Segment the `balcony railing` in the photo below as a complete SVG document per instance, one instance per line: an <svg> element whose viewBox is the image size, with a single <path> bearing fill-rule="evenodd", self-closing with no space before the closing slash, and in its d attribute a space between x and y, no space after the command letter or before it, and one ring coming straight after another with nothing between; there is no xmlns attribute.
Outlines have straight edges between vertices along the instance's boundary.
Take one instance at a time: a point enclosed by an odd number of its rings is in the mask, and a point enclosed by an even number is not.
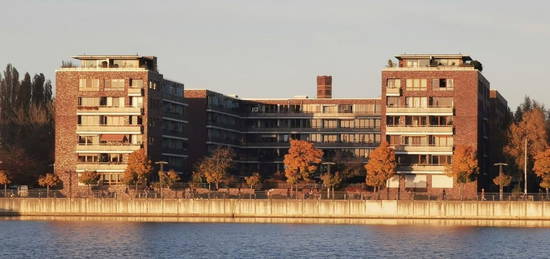
<svg viewBox="0 0 550 259"><path fill-rule="evenodd" d="M76 150L77 152L82 151L134 151L138 150L143 147L142 146L141 144L130 144L132 143L117 144L113 143L109 144L98 144L100 143L92 144L80 144L80 142L77 146Z"/></svg>
<svg viewBox="0 0 550 259"><path fill-rule="evenodd" d="M387 87L386 90L386 96L400 96L401 94L401 88L391 87Z"/></svg>
<svg viewBox="0 0 550 259"><path fill-rule="evenodd" d="M415 164L413 165L398 165L397 170L398 172L409 173L445 173L446 167L445 165L427 165Z"/></svg>
<svg viewBox="0 0 550 259"><path fill-rule="evenodd" d="M395 145L393 146L395 150L395 151L400 152L452 152L453 150L453 146L445 146L425 145Z"/></svg>
<svg viewBox="0 0 550 259"><path fill-rule="evenodd" d="M128 90L128 95L135 96L143 96L143 88L137 88L129 87Z"/></svg>
<svg viewBox="0 0 550 259"><path fill-rule="evenodd" d="M248 128L247 133L264 132L270 132L285 133L298 132L296 133L305 132L313 132L318 133L327 132L329 133L334 132L343 133L366 132L373 133L380 132L380 127L362 128L352 127L354 128L310 128L312 127L306 128L299 128L277 127L272 127L270 128Z"/></svg>
<svg viewBox="0 0 550 259"><path fill-rule="evenodd" d="M82 113L130 113L143 114L143 108L132 106L78 106L77 111L77 112Z"/></svg>
<svg viewBox="0 0 550 259"><path fill-rule="evenodd" d="M130 133L128 134L142 133L142 125L77 125L77 132L90 132L111 133Z"/></svg>
<svg viewBox="0 0 550 259"><path fill-rule="evenodd" d="M452 135L453 133L453 126L387 126L386 129L386 134L392 135L401 134L415 133L416 134L439 134Z"/></svg>
<svg viewBox="0 0 550 259"><path fill-rule="evenodd" d="M118 163L98 162L89 163L85 162L78 162L76 166L76 170L81 171L81 170L86 171L110 170L116 170L120 171L126 169L127 165L126 163Z"/></svg>
<svg viewBox="0 0 550 259"><path fill-rule="evenodd" d="M284 118L288 117L309 118L336 118L345 117L368 116L375 116L380 115L380 112L364 111L358 111L354 112L344 113L335 112L331 113L311 112L288 112L272 113L256 112L252 113L248 113L244 116L251 118L259 117L264 118L280 118L278 117Z"/></svg>
<svg viewBox="0 0 550 259"><path fill-rule="evenodd" d="M402 115L415 114L420 115L424 114L429 115L453 115L454 108L451 106L438 106L416 107L394 106L386 107L386 115Z"/></svg>

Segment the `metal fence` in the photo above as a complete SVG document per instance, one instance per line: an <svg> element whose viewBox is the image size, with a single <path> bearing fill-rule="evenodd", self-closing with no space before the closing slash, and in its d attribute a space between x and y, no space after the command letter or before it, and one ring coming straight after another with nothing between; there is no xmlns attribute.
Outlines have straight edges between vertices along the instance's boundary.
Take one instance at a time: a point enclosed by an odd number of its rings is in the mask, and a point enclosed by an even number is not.
<svg viewBox="0 0 550 259"><path fill-rule="evenodd" d="M358 192L341 191L327 192L326 189L319 190L315 189L303 190L278 189L264 190L238 189L230 189L219 191L210 191L202 189L195 189L188 188L184 189L175 190L165 189L143 190L124 192L114 192L102 190L93 190L82 192L75 192L70 195L59 190L33 189L21 191L9 189L5 192L0 189L0 198L100 198L123 199L293 199L316 200L445 200L510 201L550 201L550 194L544 193L502 193L487 193L483 192L479 193L474 197L460 197L456 195L446 195L442 194L436 195L419 192L388 193L383 190L379 192L370 192L366 191Z"/></svg>

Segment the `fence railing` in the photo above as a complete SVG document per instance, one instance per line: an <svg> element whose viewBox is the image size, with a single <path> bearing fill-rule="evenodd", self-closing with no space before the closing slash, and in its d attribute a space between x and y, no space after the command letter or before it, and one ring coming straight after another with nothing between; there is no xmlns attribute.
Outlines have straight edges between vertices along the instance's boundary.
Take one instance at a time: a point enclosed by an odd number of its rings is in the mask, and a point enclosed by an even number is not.
<svg viewBox="0 0 550 259"><path fill-rule="evenodd" d="M502 195L498 193L478 193L474 196L464 196L445 194L431 194L423 192L412 192L390 193L383 190L379 192L359 191L329 191L325 188L321 189L302 189L297 191L288 189L255 190L248 188L232 188L222 189L214 191L203 188L189 188L172 190L168 188L156 189L133 190L129 189L124 191L117 192L104 190L95 190L81 191L70 193L57 190L36 189L24 190L17 190L9 189L5 192L0 189L0 198L99 198L122 199L296 199L319 200L432 200L437 201L450 200L481 201L550 201L550 194L544 193L503 193Z"/></svg>

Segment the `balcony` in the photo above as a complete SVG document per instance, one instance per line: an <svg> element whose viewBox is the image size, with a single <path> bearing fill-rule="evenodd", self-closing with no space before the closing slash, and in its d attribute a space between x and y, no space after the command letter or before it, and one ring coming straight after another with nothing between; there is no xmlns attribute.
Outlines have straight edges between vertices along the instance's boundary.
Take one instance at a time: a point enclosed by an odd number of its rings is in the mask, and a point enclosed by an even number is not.
<svg viewBox="0 0 550 259"><path fill-rule="evenodd" d="M93 163L86 163L78 162L76 166L76 170L79 171L110 171L117 172L117 171L121 172L125 170L127 166L127 164L123 163L105 163L101 162Z"/></svg>
<svg viewBox="0 0 550 259"><path fill-rule="evenodd" d="M143 96L143 89L141 88L134 88L130 87L129 89L128 87L128 95L131 96Z"/></svg>
<svg viewBox="0 0 550 259"><path fill-rule="evenodd" d="M105 134L109 133L126 134L142 134L142 125L77 125L77 133L84 133Z"/></svg>
<svg viewBox="0 0 550 259"><path fill-rule="evenodd" d="M364 133L364 132L371 133L376 133L380 132L380 127L364 128L305 128L299 128L277 127L273 127L269 128L249 128L245 133L253 134L256 133L291 133L289 134L296 133L353 133L357 132Z"/></svg>
<svg viewBox="0 0 550 259"><path fill-rule="evenodd" d="M102 152L121 151L125 151L132 152L140 149L143 146L140 144L101 144L97 143L99 144L78 144L76 148L76 152Z"/></svg>
<svg viewBox="0 0 550 259"><path fill-rule="evenodd" d="M395 106L390 107L386 107L386 115L432 115L449 116L453 115L454 108L452 107L433 106L423 107L411 107Z"/></svg>
<svg viewBox="0 0 550 259"><path fill-rule="evenodd" d="M77 109L77 114L80 115L89 115L87 114L93 115L98 114L121 115L143 115L143 108L131 106L121 106L123 107L117 106L79 106Z"/></svg>
<svg viewBox="0 0 550 259"><path fill-rule="evenodd" d="M423 135L453 135L453 126L386 126L386 134L389 135L418 135L416 134Z"/></svg>
<svg viewBox="0 0 550 259"><path fill-rule="evenodd" d="M396 145L395 144L394 149L397 153L448 153L453 151L453 147L451 146L445 146L423 145Z"/></svg>
<svg viewBox="0 0 550 259"><path fill-rule="evenodd" d="M401 88L397 88L393 87L392 88L388 87L386 89L386 96L401 96Z"/></svg>
<svg viewBox="0 0 550 259"><path fill-rule="evenodd" d="M407 174L411 173L416 174L444 174L445 172L445 166L443 165L400 165L396 168L398 173L403 173Z"/></svg>
<svg viewBox="0 0 550 259"><path fill-rule="evenodd" d="M357 111L359 112L341 113L322 113L316 112L318 113L300 112L291 112L269 113L264 113L260 112L256 113L250 113L246 114L246 118L305 118L354 118L358 116L379 116L381 112L375 112Z"/></svg>

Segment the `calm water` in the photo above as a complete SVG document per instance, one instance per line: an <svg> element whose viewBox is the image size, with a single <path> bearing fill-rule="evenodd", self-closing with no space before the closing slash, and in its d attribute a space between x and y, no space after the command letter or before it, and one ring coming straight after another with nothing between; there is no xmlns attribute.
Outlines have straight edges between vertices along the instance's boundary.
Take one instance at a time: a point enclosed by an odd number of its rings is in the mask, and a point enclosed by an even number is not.
<svg viewBox="0 0 550 259"><path fill-rule="evenodd" d="M414 225L282 224L208 223L101 221L95 220L56 220L51 221L32 220L28 221L10 220L0 220L0 258L118 258L122 257L139 258L149 257L160 258L190 257L199 258L278 258L301 257L317 258L334 257L396 257L419 258L433 257L456 258L546 258L550 257L550 228L494 227L454 226L448 224Z"/></svg>

